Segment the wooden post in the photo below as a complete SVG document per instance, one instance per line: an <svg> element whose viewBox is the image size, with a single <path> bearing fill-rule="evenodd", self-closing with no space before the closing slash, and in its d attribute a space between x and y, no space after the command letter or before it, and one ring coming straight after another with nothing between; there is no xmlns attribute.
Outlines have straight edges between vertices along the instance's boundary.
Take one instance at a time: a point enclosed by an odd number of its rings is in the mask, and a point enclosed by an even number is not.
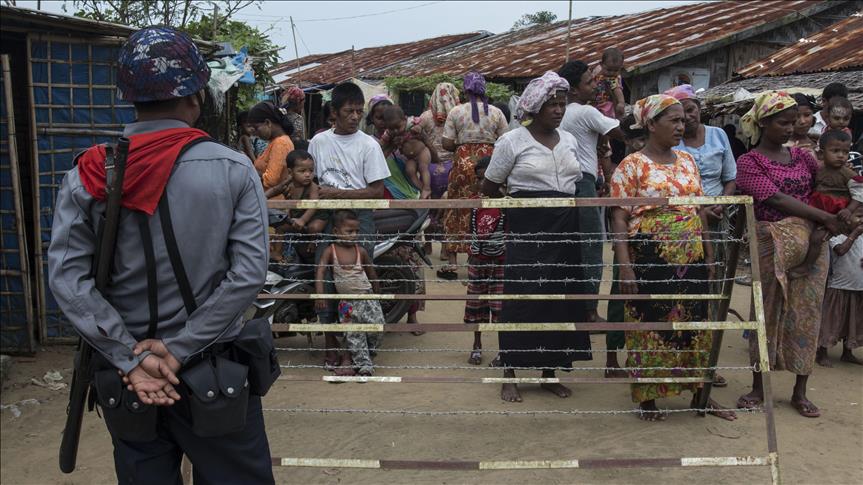
<svg viewBox="0 0 863 485"><path fill-rule="evenodd" d="M218 29L218 21L219 9L218 4L215 4L214 7L213 20L212 37L212 41L216 41L216 37Z"/></svg>
<svg viewBox="0 0 863 485"><path fill-rule="evenodd" d="M735 241L726 253L725 269L721 292L724 299L717 302L712 302L708 305L712 313L714 305L719 307L715 309L716 314L710 315L710 319L718 321L725 321L727 317L734 285L734 278L736 274L737 263L742 243L740 242L745 231L745 215L746 205L739 205L733 221L733 237ZM712 333L712 345L709 356L708 367L717 367L724 331L715 329ZM716 373L716 370L710 370L705 373L709 379L702 388L699 397L698 408L706 410ZM714 233L706 232L711 239ZM750 241L756 234L749 234ZM735 206L726 206L726 211Z"/></svg>
<svg viewBox="0 0 863 485"><path fill-rule="evenodd" d="M31 152L30 156L31 166L31 183L33 208L36 215L33 219L34 227L34 272L36 284L36 303L38 326L38 333L40 342L46 342L48 337L47 324L47 305L41 222L40 180L39 149L36 118L32 66L32 43L34 38L39 38L34 34L30 33L27 37L27 63L25 67L27 75L27 89L29 108L30 136Z"/></svg>
<svg viewBox="0 0 863 485"><path fill-rule="evenodd" d="M567 34L566 51L565 62L569 62L570 56L570 42L571 32L572 10L572 0L569 0L569 12L567 28Z"/></svg>
<svg viewBox="0 0 863 485"><path fill-rule="evenodd" d="M3 75L3 93L6 104L7 131L8 141L7 145L9 161L15 221L18 245L18 252L27 330L27 351L32 351L34 347L34 335L32 330L33 318L33 311L28 255L25 233L23 204L21 188L21 179L18 161L17 133L16 129L14 111L11 72L9 55L5 54L0 57Z"/></svg>

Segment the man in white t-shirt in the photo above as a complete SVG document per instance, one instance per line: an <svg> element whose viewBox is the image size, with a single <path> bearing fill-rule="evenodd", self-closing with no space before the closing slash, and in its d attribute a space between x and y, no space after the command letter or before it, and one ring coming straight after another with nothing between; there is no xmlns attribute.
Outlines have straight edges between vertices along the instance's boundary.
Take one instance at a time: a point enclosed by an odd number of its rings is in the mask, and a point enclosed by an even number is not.
<svg viewBox="0 0 863 485"><path fill-rule="evenodd" d="M309 152L313 157L320 188L320 199L381 199L384 194L384 181L390 174L381 146L374 138L359 130L359 123L363 116L365 101L361 89L353 83L348 82L337 85L333 90L331 104L335 120L333 128L315 135L309 143ZM371 210L356 210L360 223L360 244L365 248L369 255L373 255L375 226ZM318 312L319 322L324 323L337 323L336 302L330 301L327 310ZM326 336L327 348L334 348L338 346L333 333L327 332ZM321 254L328 245L325 241L317 245L316 262L320 261ZM324 288L327 293L336 293L329 274ZM337 354L332 355L328 351L327 361L331 363L337 361ZM330 235L333 225L329 223L324 232ZM317 211L324 217L328 216L327 211Z"/></svg>
<svg viewBox="0 0 863 485"><path fill-rule="evenodd" d="M583 178L577 185L577 197L597 197L596 181L601 169L607 184L615 168L609 157L604 157L600 166L597 148L607 144L606 137L624 141L624 135L619 126L620 121L605 116L598 110L588 104L595 97L595 78L591 73L589 67L583 62L578 60L565 63L558 73L570 83L569 99L570 101L560 127L574 135L578 142L577 154L582 168ZM591 279L596 282L589 284L591 293L599 293L599 281L602 277L603 268L601 235L604 231L602 213L598 207L579 207L579 232L586 233L585 238L596 242L582 244L582 263L594 266L586 266L583 272L585 279ZM607 352L606 357L606 377L627 377L626 373L618 369L619 365L616 352L611 351L624 348L623 332L608 331L606 335ZM596 313L597 301L588 301L586 318L590 321L595 321L598 317ZM608 314L611 318L613 305L619 303L610 301Z"/></svg>
<svg viewBox="0 0 863 485"><path fill-rule="evenodd" d="M577 184L577 197L593 198L597 197L596 182L599 176L600 165L597 150L599 143L605 143L605 137L611 137L622 141L625 137L619 127L619 120L607 117L594 107L587 104L595 95L595 80L586 63L577 60L568 62L561 68L558 74L570 83L569 100L560 128L572 134L577 140L577 154L581 167L583 178ZM599 293L599 281L602 275L602 242L591 242L582 245L582 260L584 264L596 265L585 267L584 274L587 279L596 280L588 284L592 293ZM586 239L599 241L604 230L599 207L579 207L579 229ZM588 321L595 321L597 301L588 301ZM610 179L614 167L609 165L602 167L606 181Z"/></svg>

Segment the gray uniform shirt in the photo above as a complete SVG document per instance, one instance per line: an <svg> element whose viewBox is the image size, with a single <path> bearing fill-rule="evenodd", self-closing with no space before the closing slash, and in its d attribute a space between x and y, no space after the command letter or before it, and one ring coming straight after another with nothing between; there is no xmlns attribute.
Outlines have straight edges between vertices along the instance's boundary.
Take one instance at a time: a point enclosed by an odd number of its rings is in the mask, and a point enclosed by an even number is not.
<svg viewBox="0 0 863 485"><path fill-rule="evenodd" d="M266 204L260 180L249 159L244 155L216 143L202 142L190 148L180 157L166 188L177 243L198 307L192 315L187 315L166 249L158 211L149 219L157 265L159 312L157 338L162 339L171 353L182 362L213 343L233 340L242 328L242 315L265 283L268 255ZM122 209L110 289L104 297L96 290L92 270L96 244L97 221L105 209L105 203L95 199L84 189L76 166L66 174L57 197L48 256L49 284L54 296L63 312L83 337L115 366L128 374L142 359L133 355L132 347L146 335L149 318L146 267L139 228L131 211ZM126 136L188 126L176 119L129 123L123 132Z"/></svg>

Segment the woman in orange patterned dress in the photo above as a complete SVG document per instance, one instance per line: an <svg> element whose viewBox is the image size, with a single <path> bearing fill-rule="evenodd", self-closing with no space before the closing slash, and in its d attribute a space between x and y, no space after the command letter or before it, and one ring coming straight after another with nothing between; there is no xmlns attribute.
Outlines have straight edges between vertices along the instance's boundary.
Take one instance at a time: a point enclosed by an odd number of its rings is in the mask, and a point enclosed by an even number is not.
<svg viewBox="0 0 863 485"><path fill-rule="evenodd" d="M715 273L712 244L702 240L703 227L707 227L706 212L696 206L622 206L613 208L614 251L619 268L620 292L626 294L709 294L709 281ZM632 108L636 123L632 128L643 128L648 136L645 148L626 157L615 171L610 184L612 197L662 197L703 195L700 175L693 157L685 151L674 149L683 137L684 111L679 101L669 95L654 95L638 101ZM642 331L626 331L626 347L630 350L627 361L632 377L703 377L703 370L694 369L707 367L713 337L711 331ZM707 320L707 303L702 300L681 299L677 300L632 300L625 303L625 322L690 322ZM657 408L655 399L675 396L686 390L693 391L692 406L699 401L702 383L672 383L642 384L631 384L632 400L640 405L642 420L662 422L667 416ZM737 419L733 412L720 410L720 406L710 398L707 405L710 413L728 420Z"/></svg>
<svg viewBox="0 0 863 485"><path fill-rule="evenodd" d="M489 104L485 91L485 79L480 73L472 72L465 75L463 89L471 101L457 106L450 111L445 122L441 143L443 149L455 152L452 169L449 176L448 199L466 199L471 197L473 188L476 184L475 165L477 160L492 154L495 141L507 131L508 124L504 115L499 109ZM445 243L449 263L436 273L439 277L452 280L457 278L456 272L457 254L468 252L469 223L471 210L466 209L447 211L443 222L447 238Z"/></svg>

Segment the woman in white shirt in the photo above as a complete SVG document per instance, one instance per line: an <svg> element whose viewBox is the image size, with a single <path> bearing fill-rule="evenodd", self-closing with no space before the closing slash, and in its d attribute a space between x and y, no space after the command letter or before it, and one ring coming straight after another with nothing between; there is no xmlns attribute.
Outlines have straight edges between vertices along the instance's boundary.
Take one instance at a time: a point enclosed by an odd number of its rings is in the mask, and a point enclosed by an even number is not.
<svg viewBox="0 0 863 485"><path fill-rule="evenodd" d="M506 133L496 143L482 188L484 195L501 198L501 188L504 184L509 195L515 198L572 198L576 191L576 183L583 177L576 154L576 140L571 134L558 128L566 109L567 81L551 71L539 78L532 80L520 98L516 116L529 124ZM581 285L564 281L568 278L582 278L575 269L580 261L579 246L570 242L578 230L577 209L569 207L507 209L507 236L504 290L506 294L566 294L581 293ZM589 333L570 331L541 332L499 332L500 363L505 368L503 377L515 377L513 367L543 367L542 377L555 377L554 368L571 368L573 360L591 360ZM584 321L584 304L579 301L528 301L506 300L503 304L500 322L518 323L535 322L542 323ZM505 402L520 402L522 398L516 384L503 384L500 395ZM546 383L541 387L563 398L571 396L571 390L558 383ZM586 352L567 352L562 349L576 349ZM542 348L545 352L524 352Z"/></svg>

